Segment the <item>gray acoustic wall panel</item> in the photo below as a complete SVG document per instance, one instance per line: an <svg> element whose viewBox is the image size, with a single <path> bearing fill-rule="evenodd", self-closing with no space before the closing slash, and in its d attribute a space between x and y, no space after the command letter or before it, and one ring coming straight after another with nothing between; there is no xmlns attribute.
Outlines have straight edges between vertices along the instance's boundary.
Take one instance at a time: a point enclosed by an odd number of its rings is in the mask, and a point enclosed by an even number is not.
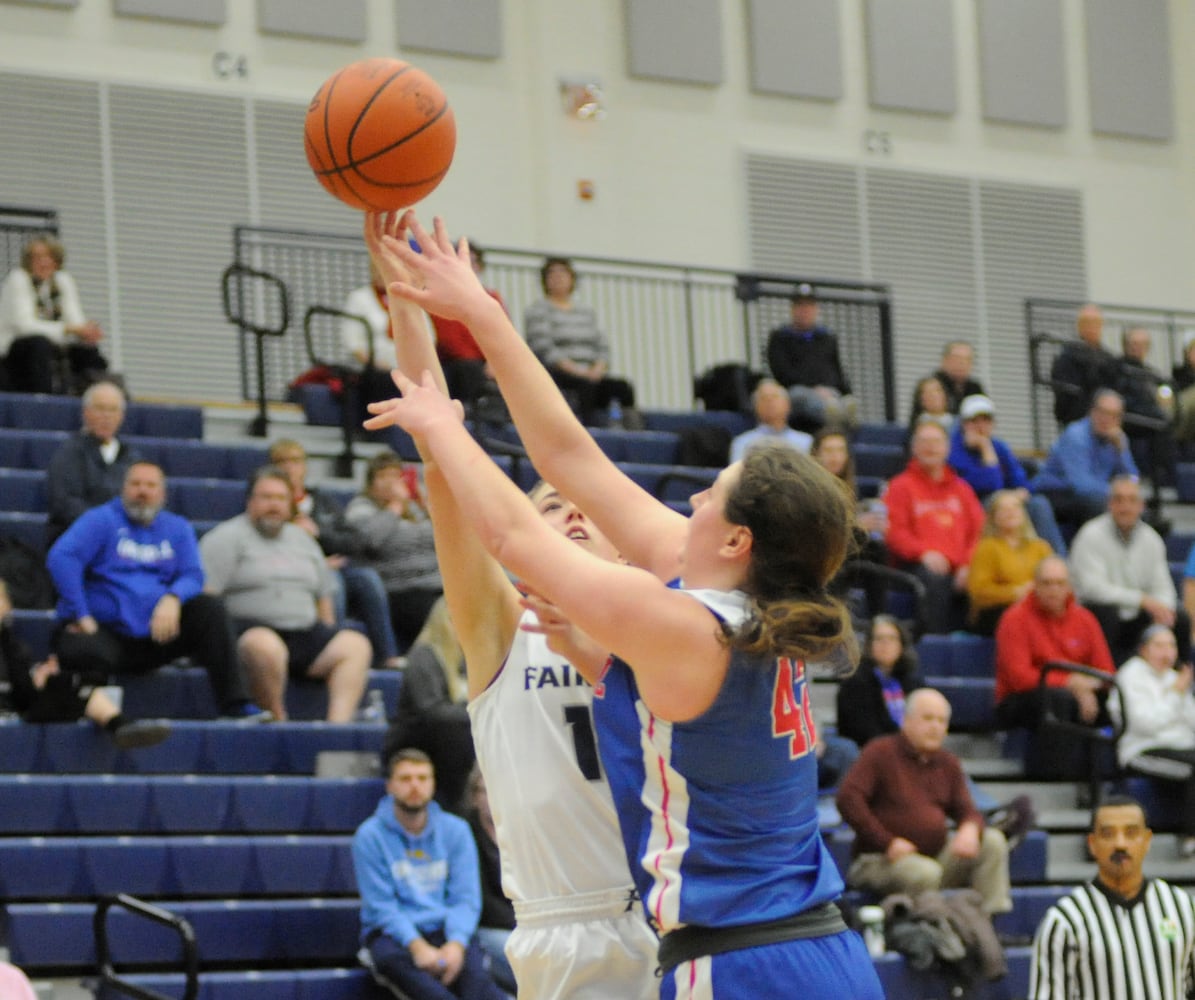
<svg viewBox="0 0 1195 1000"><path fill-rule="evenodd" d="M1168 0L1086 0L1087 56L1092 128L1098 132L1167 141L1173 137L1173 120L1170 48L1168 34Z"/></svg>
<svg viewBox="0 0 1195 1000"><path fill-rule="evenodd" d="M289 35L344 42L364 42L367 37L367 25L365 0L336 0L335 4L323 0L258 0L258 22L260 31L269 34Z"/></svg>
<svg viewBox="0 0 1195 1000"><path fill-rule="evenodd" d="M626 15L629 73L633 76L664 79L681 82L711 85L721 84L723 76L721 3L717 0L626 0Z"/></svg>
<svg viewBox="0 0 1195 1000"><path fill-rule="evenodd" d="M219 26L224 24L226 19L225 0L114 0L114 10L117 15L145 17L203 25Z"/></svg>
<svg viewBox="0 0 1195 1000"><path fill-rule="evenodd" d="M754 91L804 98L838 100L844 95L840 14L837 0L748 0L751 85Z"/></svg>
<svg viewBox="0 0 1195 1000"><path fill-rule="evenodd" d="M952 0L868 0L866 9L870 97L872 106L951 115L956 109L956 78Z"/></svg>
<svg viewBox="0 0 1195 1000"><path fill-rule="evenodd" d="M1067 124L1065 61L1061 0L978 0L978 18L983 114L991 120L1058 128Z"/></svg>
<svg viewBox="0 0 1195 1000"><path fill-rule="evenodd" d="M502 55L502 33L503 17L502 0L396 0L398 44L401 49L411 49L483 58L496 59Z"/></svg>

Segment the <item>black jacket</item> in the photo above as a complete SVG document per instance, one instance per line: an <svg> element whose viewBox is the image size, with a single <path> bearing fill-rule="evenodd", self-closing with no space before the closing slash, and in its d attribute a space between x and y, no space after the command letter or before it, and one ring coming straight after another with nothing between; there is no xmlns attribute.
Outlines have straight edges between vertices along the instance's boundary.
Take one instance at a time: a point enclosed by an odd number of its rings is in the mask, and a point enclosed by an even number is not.
<svg viewBox="0 0 1195 1000"><path fill-rule="evenodd" d="M874 738L898 731L898 727L887 708L879 680L876 676L874 661L865 656L854 672L840 683L837 694L837 730L839 735L849 738L861 747ZM915 666L900 682L906 695L921 685L920 669Z"/></svg>
<svg viewBox="0 0 1195 1000"><path fill-rule="evenodd" d="M144 457L135 449L118 440L118 453L111 464L105 462L100 451L100 441L88 432L82 431L64 442L54 454L48 468L46 480L48 513L47 532L47 545L51 545L81 514L112 499L120 494L126 472L133 462Z"/></svg>

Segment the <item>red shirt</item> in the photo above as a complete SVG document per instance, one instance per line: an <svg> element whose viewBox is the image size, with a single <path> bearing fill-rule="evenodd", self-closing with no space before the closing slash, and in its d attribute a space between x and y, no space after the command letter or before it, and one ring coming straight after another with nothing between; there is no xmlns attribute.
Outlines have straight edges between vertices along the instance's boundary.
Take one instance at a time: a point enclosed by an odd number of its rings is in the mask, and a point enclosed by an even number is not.
<svg viewBox="0 0 1195 1000"><path fill-rule="evenodd" d="M1070 597L1063 615L1058 617L1047 614L1032 592L1004 611L996 631L996 681L995 696L997 704L1007 695L1031 690L1039 684L1041 665L1053 659L1090 666L1110 674L1116 671L1106 640L1095 616ZM1071 674L1055 669L1047 675L1047 684L1052 687L1063 686Z"/></svg>
<svg viewBox="0 0 1195 1000"><path fill-rule="evenodd" d="M947 843L947 817L961 825L969 820L983 829L983 817L973 803L960 762L955 755L943 749L923 754L915 750L903 733L895 733L870 740L843 780L836 799L841 817L855 830L854 855L885 852L894 837L903 837L914 844L920 854L935 858Z"/></svg>
<svg viewBox="0 0 1195 1000"><path fill-rule="evenodd" d="M949 560L952 571L969 564L973 550L979 539L984 517L983 510L972 488L949 467L943 468L940 480L933 480L915 460L911 460L905 471L892 478L885 498L888 509L889 525L886 541L890 553L901 562L918 562L927 551L938 551Z"/></svg>
<svg viewBox="0 0 1195 1000"><path fill-rule="evenodd" d="M436 349L441 360L484 360L484 355L466 325L459 321L438 316L433 314L431 318L436 337ZM485 289L502 306L504 311L508 312L500 293L493 289Z"/></svg>

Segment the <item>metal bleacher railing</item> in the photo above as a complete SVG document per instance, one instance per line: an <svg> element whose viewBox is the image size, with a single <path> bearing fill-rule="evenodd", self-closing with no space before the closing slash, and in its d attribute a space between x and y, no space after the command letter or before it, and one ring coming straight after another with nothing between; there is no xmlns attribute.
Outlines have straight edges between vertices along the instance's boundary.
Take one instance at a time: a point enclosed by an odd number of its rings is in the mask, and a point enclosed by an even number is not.
<svg viewBox="0 0 1195 1000"><path fill-rule="evenodd" d="M1027 298L1024 304L1026 333L1031 376L1031 396L1034 449L1045 451L1056 436L1057 425L1053 415L1054 394L1050 368L1065 342L1076 339L1075 324L1076 314L1085 302L1035 298ZM1096 302L1104 315L1106 333L1111 329L1122 332L1141 327L1152 333L1149 363L1168 377L1173 367L1182 362L1184 334L1195 331L1195 312ZM1118 346L1112 352L1119 354Z"/></svg>
<svg viewBox="0 0 1195 1000"><path fill-rule="evenodd" d="M27 239L34 234L45 233L58 234L59 226L56 210L47 209L0 206L0 274L6 274L20 264L21 251Z"/></svg>
<svg viewBox="0 0 1195 1000"><path fill-rule="evenodd" d="M769 330L790 320L789 298L799 283L808 282L817 290L824 322L838 334L844 364L853 379L863 421L895 420L891 301L888 286L794 276L759 274L576 255L572 258L580 276L579 297L595 307L612 343L615 369L634 379L642 408L689 409L693 403L693 377L718 363L740 362L765 371L764 351ZM277 331L284 323L283 309L297 320L312 306L340 308L349 292L368 281L368 263L361 237L239 225L233 231L233 265L243 284L233 292L242 315L233 319L241 329L242 383L244 399L255 399L261 384L266 400L285 400L288 384L311 364L303 329L292 328L279 335L254 335L254 330ZM500 291L517 326L527 305L541 297L539 274L543 254L506 248L485 247L485 281ZM268 275L286 286L284 302L265 279L255 280L252 272ZM335 336L334 324L326 324L326 336ZM321 349L332 355L338 349L332 343Z"/></svg>

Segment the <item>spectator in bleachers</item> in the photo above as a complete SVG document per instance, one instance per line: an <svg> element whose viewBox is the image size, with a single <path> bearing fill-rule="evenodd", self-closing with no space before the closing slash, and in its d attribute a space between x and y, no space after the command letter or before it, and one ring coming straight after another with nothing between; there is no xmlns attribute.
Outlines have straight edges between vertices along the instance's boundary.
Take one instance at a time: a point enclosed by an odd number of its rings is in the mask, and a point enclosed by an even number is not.
<svg viewBox="0 0 1195 1000"><path fill-rule="evenodd" d="M1052 506L1046 497L1032 494L1028 477L1009 445L995 436L995 406L987 395L972 395L963 400L951 438L951 446L948 462L972 488L980 500L984 501L996 491L1003 489L1016 491L1021 499L1037 534L1047 542L1052 550L1061 554L1066 554L1066 544L1057 525Z"/></svg>
<svg viewBox="0 0 1195 1000"><path fill-rule="evenodd" d="M383 748L384 757L403 747L414 747L428 753L438 774L437 797L446 808L457 809L475 759L470 722L466 706L467 694L464 655L444 599L440 598L433 606L422 629L408 652L395 718L386 735Z"/></svg>
<svg viewBox="0 0 1195 1000"><path fill-rule="evenodd" d="M450 396L461 401L468 411L491 383L483 352L464 323L432 314L430 318L435 332L436 348ZM470 259L474 271L480 280L484 271L484 250L470 239L469 244ZM503 306L504 311L508 311L500 293L495 289L487 287L486 292Z"/></svg>
<svg viewBox="0 0 1195 1000"><path fill-rule="evenodd" d="M434 800L435 774L427 755L415 749L403 749L388 763L386 793L372 816L360 825L352 840L352 856L361 902L361 940L375 976L413 1000L503 1000L504 995L484 968L484 955L476 937L482 904L478 856L467 822L442 810Z"/></svg>
<svg viewBox="0 0 1195 1000"><path fill-rule="evenodd" d="M97 346L104 336L100 326L85 317L74 278L63 269L65 250L61 242L48 234L29 239L22 250L20 267L10 272L0 287L0 349L7 351L4 365L9 390L25 392L79 392L108 368L107 363ZM59 359L65 360L65 373L59 374Z"/></svg>
<svg viewBox="0 0 1195 1000"><path fill-rule="evenodd" d="M399 455L387 450L377 454L368 462L363 493L352 499L346 509L346 519L361 535L365 542L365 559L378 571L387 590L391 619L399 648L404 650L412 644L443 590L435 553L432 524Z"/></svg>
<svg viewBox="0 0 1195 1000"><path fill-rule="evenodd" d="M574 300L577 277L571 260L552 256L541 267L541 283L546 297L532 304L525 311L524 332L527 343L567 397L573 400L579 417L586 426L606 425L608 409L616 402L621 409L623 425L635 430L643 425L635 409L635 392L629 381L609 375L610 350L607 337L598 325L595 309Z"/></svg>
<svg viewBox="0 0 1195 1000"><path fill-rule="evenodd" d="M1122 338L1123 352L1118 361L1118 377L1116 387L1124 399L1126 416L1125 426L1137 464L1151 479L1164 484L1172 484L1175 480L1175 450L1171 422L1175 409L1174 389L1166 375L1150 366L1148 359L1151 343L1151 333L1141 326L1126 330Z"/></svg>
<svg viewBox="0 0 1195 1000"><path fill-rule="evenodd" d="M311 536L292 523L295 499L286 472L266 465L251 478L245 512L212 528L202 539L200 549L210 594L222 596L239 635L235 650L246 667L258 702L280 719L286 719L284 696L287 676L325 681L328 689L327 722L351 722L364 690L372 651L366 637L351 629L336 629L331 577L322 552Z"/></svg>
<svg viewBox="0 0 1195 1000"><path fill-rule="evenodd" d="M1175 440L1182 443L1188 443L1195 440L1195 330L1189 329L1184 333L1182 363L1172 368L1172 379L1177 398L1175 402L1176 410L1174 430Z"/></svg>
<svg viewBox="0 0 1195 1000"><path fill-rule="evenodd" d="M88 683L78 674L62 672L54 655L37 664L13 631L11 619L12 606L5 581L0 578L0 717L17 712L27 723L70 722L86 717L110 734L116 746L125 750L158 744L169 735L170 727L165 722L127 719L103 689Z"/></svg>
<svg viewBox="0 0 1195 1000"><path fill-rule="evenodd" d="M948 440L946 431L928 415L917 426L912 441L912 457L906 469L892 479L886 496L889 522L886 540L889 552L899 568L915 574L927 588L921 610L925 631L933 633L947 632L963 623L965 592L971 557L985 517L973 490L946 464Z"/></svg>
<svg viewBox="0 0 1195 1000"><path fill-rule="evenodd" d="M988 915L1012 910L1008 864L1008 845L1003 833L986 825L968 790L965 774L958 758L943 747L951 712L948 700L933 688L921 688L908 695L899 732L871 739L841 785L836 799L841 815L854 831L853 859L847 874L848 885L883 895L965 887L977 889ZM948 819L958 825L951 834Z"/></svg>
<svg viewBox="0 0 1195 1000"><path fill-rule="evenodd" d="M1118 760L1122 767L1144 774L1183 782L1183 788L1179 856L1186 858L1195 857L1195 700L1192 696L1192 667L1189 663L1179 664L1175 634L1164 625L1152 625L1143 633L1138 652L1121 666L1117 674L1117 688L1109 696L1109 713L1122 719L1123 730L1117 745Z"/></svg>
<svg viewBox="0 0 1195 1000"><path fill-rule="evenodd" d="M362 420L367 414L363 407L370 402L392 397L394 390L390 375L395 363L395 352L390 330L386 287L371 263L370 270L370 282L351 291L343 304L342 311L360 319L341 319L338 332L342 347L358 366L358 391Z"/></svg>
<svg viewBox="0 0 1195 1000"><path fill-rule="evenodd" d="M1031 484L1033 491L1045 495L1053 507L1057 520L1079 525L1103 513L1106 508L1111 478L1121 475L1139 475L1123 428L1124 404L1120 394L1110 389L1100 389L1094 395L1089 415L1068 425L1052 445L1045 461Z"/></svg>
<svg viewBox="0 0 1195 1000"><path fill-rule="evenodd" d="M947 394L948 408L951 413L957 414L964 398L974 395L987 395L983 385L973 378L974 352L973 346L968 341L956 340L947 343L943 349L939 368L934 374Z"/></svg>
<svg viewBox="0 0 1195 1000"><path fill-rule="evenodd" d="M1137 477L1117 476L1111 482L1106 512L1083 525L1073 541L1070 558L1072 579L1078 600L1096 616L1106 637L1115 662L1121 662L1135 650L1145 629L1157 623L1174 629L1178 636L1180 661L1190 662L1190 618L1178 604L1176 588L1168 566L1165 542L1153 527L1142 520L1144 505Z"/></svg>
<svg viewBox="0 0 1195 1000"><path fill-rule="evenodd" d="M1146 879L1142 870L1153 837L1144 811L1138 801L1119 795L1106 798L1093 810L1086 848L1098 867L1097 877L1049 906L1035 936L1028 994L1029 998L1082 998L1086 1000L1138 1000L1143 997L1191 997L1195 988L1195 903L1186 887L1174 886L1155 876Z"/></svg>
<svg viewBox="0 0 1195 1000"><path fill-rule="evenodd" d="M955 416L949 408L949 401L946 391L939 380L934 376L927 376L918 381L915 386L909 421L909 438L911 439L923 418L931 419L945 430L949 434L954 430Z"/></svg>
<svg viewBox="0 0 1195 1000"><path fill-rule="evenodd" d="M788 419L791 408L790 398L783 386L773 379L768 378L759 382L752 394L752 404L757 420L757 426L736 436L732 441L729 459L731 463L740 461L750 448L758 444L768 442L778 442L786 444L803 453L809 454L813 440L812 436L789 426Z"/></svg>
<svg viewBox="0 0 1195 1000"><path fill-rule="evenodd" d="M1048 542L1038 537L1028 516L1019 490L998 490L988 498L982 535L972 555L967 585L969 598L968 630L977 634L993 635L1003 611L1032 591L1035 568L1053 551Z"/></svg>
<svg viewBox="0 0 1195 1000"><path fill-rule="evenodd" d="M271 446L268 460L287 474L294 492L296 513L293 522L314 538L324 553L337 585L333 595L337 622L342 622L350 612L364 624L374 653L374 666L381 668L397 668L402 665L391 621L386 589L376 569L361 562L365 555L365 541L355 527L349 523L339 501L307 483L307 455L301 443L290 439L280 439Z"/></svg>
<svg viewBox="0 0 1195 1000"><path fill-rule="evenodd" d="M501 987L513 996L517 994L517 983L505 954L506 944L516 924L514 907L503 891L501 881L501 864L495 824L489 802L484 778L479 767L475 765L469 775L464 802L464 814L472 833L479 857L482 904L477 940L489 959L491 975Z"/></svg>
<svg viewBox="0 0 1195 1000"><path fill-rule="evenodd" d="M860 748L878 737L897 732L903 720L907 696L923 683L916 651L904 626L893 615L881 614L871 619L865 642L864 651L857 669L840 683L837 694L837 729L839 734L854 741Z"/></svg>
<svg viewBox="0 0 1195 1000"><path fill-rule="evenodd" d="M99 381L83 392L81 412L83 426L78 434L64 441L51 458L46 478L48 516L47 521L47 540L50 545L84 512L110 500L120 493L126 472L132 463L142 457L138 451L120 440L118 436L127 409L124 391L113 382Z"/></svg>
<svg viewBox="0 0 1195 1000"><path fill-rule="evenodd" d="M866 595L868 617L884 609L888 585L883 575L867 570L862 564L887 567L888 553L884 541L888 526L886 505L881 497L870 497L857 502L856 510L855 552L835 582L834 592L845 595L853 586L861 586ZM858 497L854 458L846 432L832 426L823 428L814 435L811 455L822 467L841 480L850 494Z"/></svg>
<svg viewBox="0 0 1195 1000"><path fill-rule="evenodd" d="M53 546L46 561L59 595L58 616L62 625L54 640L61 669L100 684L113 673L147 673L186 655L207 670L219 710L228 717L260 720L264 713L249 701L242 671L236 657L233 634L222 601L204 592L204 576L193 527L184 518L165 510L166 484L163 470L153 462L137 461L127 471L120 496L81 515Z"/></svg>
<svg viewBox="0 0 1195 1000"><path fill-rule="evenodd" d="M1095 304L1087 304L1080 309L1076 317L1077 340L1066 342L1051 366L1051 379L1054 395L1054 415L1061 428L1085 417L1093 404L1096 392L1101 389L1115 387L1117 382L1117 359L1102 346L1103 313Z"/></svg>
<svg viewBox="0 0 1195 1000"><path fill-rule="evenodd" d="M1002 729L1023 728L1036 729L1047 707L1055 719L1094 726L1107 724L1105 688L1098 681L1078 673L1054 670L1048 673L1044 690L1039 687L1042 666L1050 661L1062 661L1088 666L1112 675L1116 667L1096 617L1074 599L1067 562L1054 554L1043 559L1036 568L1032 590L1003 613L996 631L995 707L997 726ZM1090 765L1086 748L1073 739L1050 732L1042 733L1041 759L1055 763L1057 776L1082 777Z"/></svg>
<svg viewBox="0 0 1195 1000"><path fill-rule="evenodd" d="M801 283L791 298L791 323L772 329L769 335L766 350L767 361L773 377L788 390L792 404L793 419L797 426L817 429L826 424L849 428L856 423L857 403L853 395L849 378L841 362L837 337L819 321L819 306L813 286Z"/></svg>

